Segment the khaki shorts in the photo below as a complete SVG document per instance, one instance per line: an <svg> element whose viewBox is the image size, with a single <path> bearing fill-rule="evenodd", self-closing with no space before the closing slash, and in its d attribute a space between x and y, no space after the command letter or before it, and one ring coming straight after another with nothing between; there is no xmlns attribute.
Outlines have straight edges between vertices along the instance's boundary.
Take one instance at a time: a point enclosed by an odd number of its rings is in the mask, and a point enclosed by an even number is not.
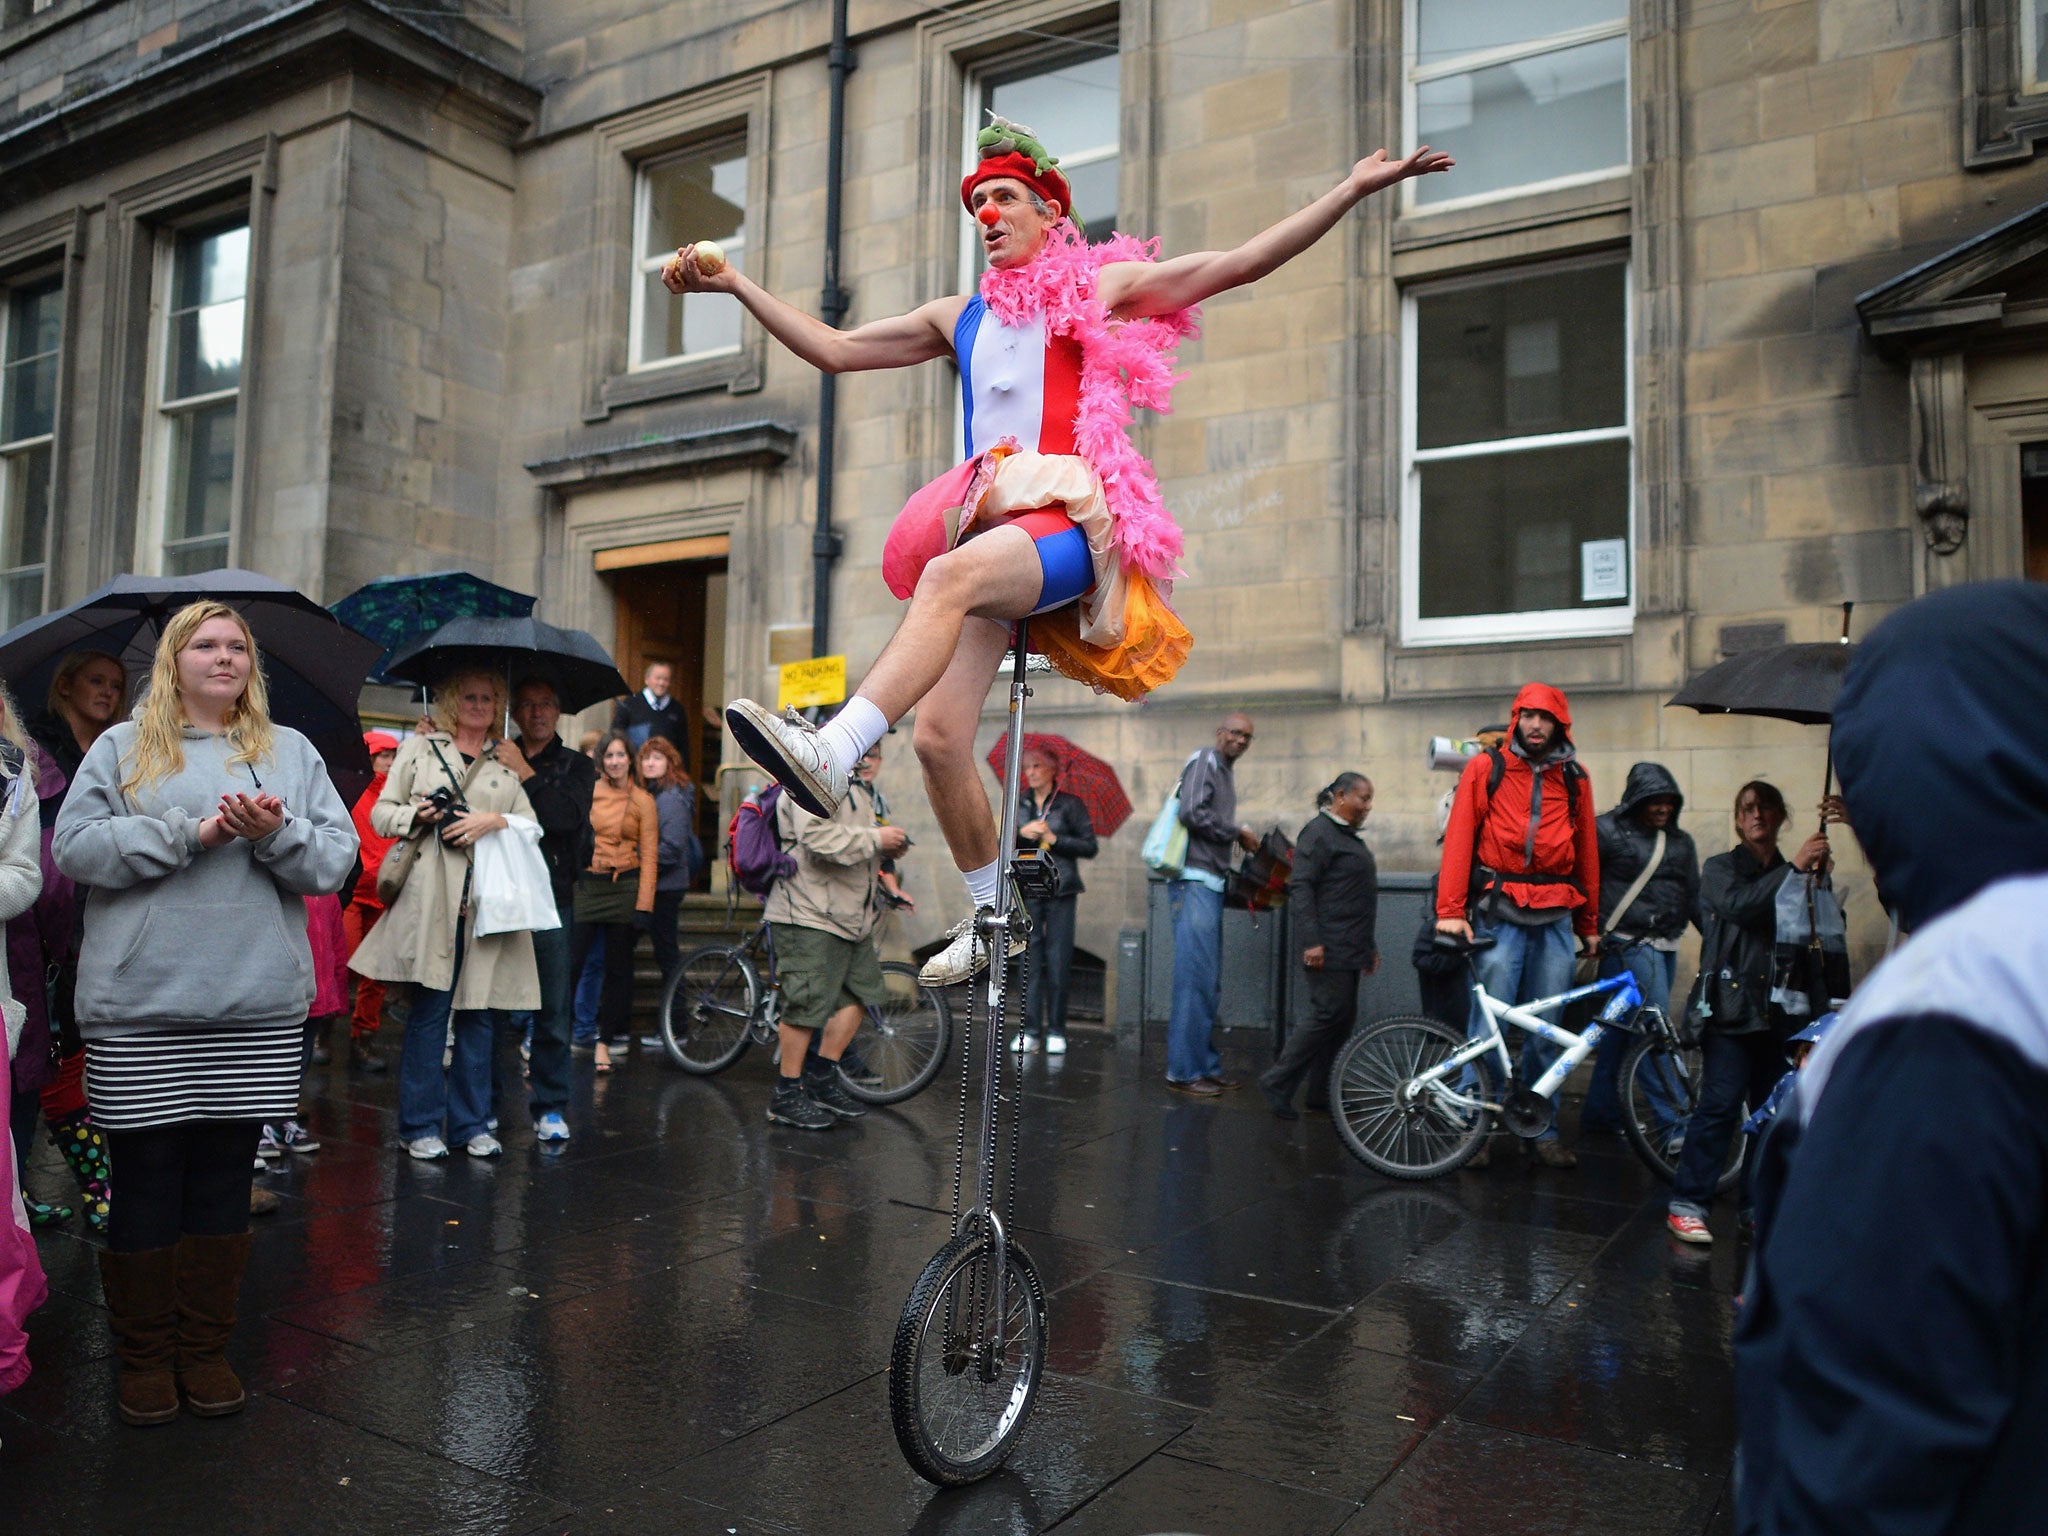
<svg viewBox="0 0 2048 1536"><path fill-rule="evenodd" d="M880 1006L886 1000L885 984L877 952L871 941L852 941L818 929L779 923L771 925L783 1006L780 1022L804 1029L822 1029L834 1013L846 1007Z"/></svg>

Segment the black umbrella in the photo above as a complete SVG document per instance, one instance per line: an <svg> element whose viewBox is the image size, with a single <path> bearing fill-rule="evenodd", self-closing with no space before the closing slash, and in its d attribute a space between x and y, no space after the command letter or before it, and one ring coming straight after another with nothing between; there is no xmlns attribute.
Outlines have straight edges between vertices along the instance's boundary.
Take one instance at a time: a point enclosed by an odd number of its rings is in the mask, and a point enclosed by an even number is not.
<svg viewBox="0 0 2048 1536"><path fill-rule="evenodd" d="M120 576L74 605L20 624L0 638L0 671L23 701L42 698L61 658L76 649L100 650L118 659L135 682L146 678L162 628L172 615L195 600L214 599L236 607L254 632L264 669L273 720L304 733L320 752L343 799L351 804L371 782L371 768L361 737L358 703L364 679L380 654L378 645L342 624L322 606L287 585L247 570L222 569L175 577Z"/></svg>
<svg viewBox="0 0 2048 1536"><path fill-rule="evenodd" d="M1853 648L1846 640L1837 642L1788 644L1736 654L1689 681L1668 702L1668 706L1688 706L1702 713L1740 714L1776 718L1803 724L1828 724Z"/></svg>
<svg viewBox="0 0 2048 1536"><path fill-rule="evenodd" d="M428 685L461 668L481 668L505 675L510 685L532 675L552 683L564 712L573 712L629 691L609 654L595 638L580 630L563 629L529 617L469 617L453 619L401 649L384 668L387 676Z"/></svg>

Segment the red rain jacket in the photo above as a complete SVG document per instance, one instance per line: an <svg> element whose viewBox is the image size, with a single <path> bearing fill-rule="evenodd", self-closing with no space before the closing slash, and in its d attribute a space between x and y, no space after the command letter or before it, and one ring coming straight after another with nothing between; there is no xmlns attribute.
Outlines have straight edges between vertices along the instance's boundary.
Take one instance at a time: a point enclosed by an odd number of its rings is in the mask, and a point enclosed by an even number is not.
<svg viewBox="0 0 2048 1536"><path fill-rule="evenodd" d="M1502 748L1506 772L1489 800L1486 786L1494 764L1489 753L1474 755L1461 774L1444 839L1439 878L1437 916L1442 919L1466 918L1474 862L1507 875L1501 889L1524 909L1572 909L1574 931L1586 937L1598 936L1599 871L1595 814L1590 782L1581 778L1572 815L1562 771L1571 754L1554 754L1539 768L1543 780L1532 859L1528 858L1532 793L1539 770L1508 747ZM1531 683L1519 690L1509 724L1510 742L1523 709L1541 710L1557 717L1565 743L1570 744L1571 719L1565 694L1547 685ZM1517 871L1567 877L1575 883L1522 883L1511 878Z"/></svg>
<svg viewBox="0 0 2048 1536"><path fill-rule="evenodd" d="M377 801L386 780L386 774L377 774L350 811L359 838L362 872L352 896L353 902L382 911L384 906L377 896L376 883L384 857L396 839L379 834L371 824L370 811Z"/></svg>

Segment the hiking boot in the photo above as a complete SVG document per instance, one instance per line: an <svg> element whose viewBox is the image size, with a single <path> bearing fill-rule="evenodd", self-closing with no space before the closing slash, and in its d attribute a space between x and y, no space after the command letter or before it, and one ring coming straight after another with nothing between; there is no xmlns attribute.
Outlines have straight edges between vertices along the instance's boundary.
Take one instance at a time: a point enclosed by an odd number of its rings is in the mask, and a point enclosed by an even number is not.
<svg viewBox="0 0 2048 1536"><path fill-rule="evenodd" d="M830 818L848 791L849 774L839 767L819 738L819 731L792 709L779 716L749 699L733 700L725 709L726 723L744 754L778 781L796 804L820 818Z"/></svg>
<svg viewBox="0 0 2048 1536"><path fill-rule="evenodd" d="M768 1122L804 1130L819 1131L832 1128L838 1123L838 1117L806 1093L801 1082L778 1080L767 1106Z"/></svg>
<svg viewBox="0 0 2048 1536"><path fill-rule="evenodd" d="M803 1079L804 1092L816 1103L839 1119L856 1119L867 1114L867 1107L847 1093L838 1081L836 1070L824 1073L807 1073Z"/></svg>
<svg viewBox="0 0 2048 1536"><path fill-rule="evenodd" d="M1546 1168L1562 1170L1575 1169L1579 1164L1575 1153L1555 1137L1541 1139L1535 1142L1534 1151L1537 1161Z"/></svg>
<svg viewBox="0 0 2048 1536"><path fill-rule="evenodd" d="M993 908L983 907L948 930L946 946L926 961L920 972L920 981L923 985L941 987L967 982L988 967L989 949L980 925L982 919L993 914ZM1025 953L1030 925L1022 902L1013 885L1011 897L1011 924L1007 946L1007 958L1013 959Z"/></svg>

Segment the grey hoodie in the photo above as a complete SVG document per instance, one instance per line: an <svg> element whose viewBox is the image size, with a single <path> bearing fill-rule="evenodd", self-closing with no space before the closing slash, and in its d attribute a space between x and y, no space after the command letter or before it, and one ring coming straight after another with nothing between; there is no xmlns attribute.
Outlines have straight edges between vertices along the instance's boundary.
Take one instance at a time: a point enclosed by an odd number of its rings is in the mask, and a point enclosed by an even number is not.
<svg viewBox="0 0 2048 1536"><path fill-rule="evenodd" d="M303 897L340 891L351 871L358 844L353 825L318 753L303 734L278 726L270 757L256 765L230 765L226 739L188 727L184 732L185 767L168 778L124 796L120 786L137 728L125 721L104 732L81 764L54 829L53 856L61 871L89 888L76 993L77 1019L86 1040L201 1027L250 1028L304 1020L316 992ZM198 827L232 791L278 795L287 809L284 825L258 843L240 837L217 849L201 849Z"/></svg>

